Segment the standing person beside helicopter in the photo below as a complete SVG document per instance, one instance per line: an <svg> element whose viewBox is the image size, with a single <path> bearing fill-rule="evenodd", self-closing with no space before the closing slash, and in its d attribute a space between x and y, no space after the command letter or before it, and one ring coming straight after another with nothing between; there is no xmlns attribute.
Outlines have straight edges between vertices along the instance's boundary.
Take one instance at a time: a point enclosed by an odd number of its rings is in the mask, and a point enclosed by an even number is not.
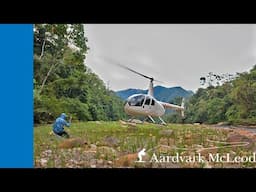
<svg viewBox="0 0 256 192"><path fill-rule="evenodd" d="M64 126L70 127L71 123L71 119L73 118L70 117L69 123L65 120L67 116L65 113L62 113L55 121L53 125L53 132L57 135L63 137L68 138L70 137L68 133L64 130Z"/></svg>

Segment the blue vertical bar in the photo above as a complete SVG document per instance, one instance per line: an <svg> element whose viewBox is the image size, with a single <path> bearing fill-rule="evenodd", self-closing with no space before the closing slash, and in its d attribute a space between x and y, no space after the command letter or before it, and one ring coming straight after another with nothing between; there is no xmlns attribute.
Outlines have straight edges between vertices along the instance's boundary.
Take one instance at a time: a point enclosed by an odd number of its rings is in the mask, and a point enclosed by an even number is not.
<svg viewBox="0 0 256 192"><path fill-rule="evenodd" d="M0 100L1 104L0 111L0 168L33 168L33 24L0 24L0 91Z"/></svg>

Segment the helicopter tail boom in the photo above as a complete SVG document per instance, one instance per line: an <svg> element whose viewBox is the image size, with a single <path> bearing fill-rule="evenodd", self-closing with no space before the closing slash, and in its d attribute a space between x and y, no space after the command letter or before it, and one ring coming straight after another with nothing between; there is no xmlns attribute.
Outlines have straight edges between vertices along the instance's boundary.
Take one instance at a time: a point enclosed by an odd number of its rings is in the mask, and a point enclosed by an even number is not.
<svg viewBox="0 0 256 192"><path fill-rule="evenodd" d="M162 104L164 108L166 108L174 110L179 111L181 112L181 116L184 117L184 109L185 111L184 104L184 98L183 98L181 106L168 103L162 102L159 103Z"/></svg>

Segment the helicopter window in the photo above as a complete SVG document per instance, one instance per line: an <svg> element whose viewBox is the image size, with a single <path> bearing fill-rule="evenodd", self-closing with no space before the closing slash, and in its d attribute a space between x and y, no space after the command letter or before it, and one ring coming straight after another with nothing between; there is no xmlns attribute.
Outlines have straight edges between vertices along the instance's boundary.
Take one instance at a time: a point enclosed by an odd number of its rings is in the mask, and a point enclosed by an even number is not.
<svg viewBox="0 0 256 192"><path fill-rule="evenodd" d="M142 106L144 102L144 97L141 101L140 105L137 106Z"/></svg>
<svg viewBox="0 0 256 192"><path fill-rule="evenodd" d="M155 105L155 101L156 100L152 99L151 105Z"/></svg>
<svg viewBox="0 0 256 192"><path fill-rule="evenodd" d="M131 107L132 106L142 106L144 101L144 95L141 95L133 97L128 101L128 103Z"/></svg>
<svg viewBox="0 0 256 192"><path fill-rule="evenodd" d="M150 98L146 98L145 105L150 105Z"/></svg>

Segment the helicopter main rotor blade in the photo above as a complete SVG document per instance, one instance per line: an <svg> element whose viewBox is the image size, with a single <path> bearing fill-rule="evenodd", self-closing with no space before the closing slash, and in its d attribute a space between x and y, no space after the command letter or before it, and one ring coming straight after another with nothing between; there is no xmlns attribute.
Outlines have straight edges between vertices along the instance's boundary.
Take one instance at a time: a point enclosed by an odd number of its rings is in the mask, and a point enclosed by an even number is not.
<svg viewBox="0 0 256 192"><path fill-rule="evenodd" d="M153 77L150 77L136 71L128 67L124 66L120 64L116 64L119 66L134 73L146 78L153 80L154 80Z"/></svg>
<svg viewBox="0 0 256 192"><path fill-rule="evenodd" d="M104 59L109 61L111 63L119 66L120 67L132 72L143 77L151 80L152 81L158 82L161 83L165 83L165 82L157 80L156 80L152 77L150 77L134 70L130 68L115 61L109 58L104 57Z"/></svg>
<svg viewBox="0 0 256 192"><path fill-rule="evenodd" d="M165 85L165 82L161 81L158 80L153 78L154 77L150 77L141 73L138 72L128 67L124 66L120 64L119 65L119 66L128 70L141 76L149 79L159 83L164 83Z"/></svg>
<svg viewBox="0 0 256 192"><path fill-rule="evenodd" d="M165 84L165 82L158 80L157 80L152 77L147 76L130 68L120 64L116 64L119 66L125 69L137 74L144 77L159 83L161 83Z"/></svg>
<svg viewBox="0 0 256 192"><path fill-rule="evenodd" d="M165 82L159 80L155 80L154 78L154 81L159 83L166 84Z"/></svg>

